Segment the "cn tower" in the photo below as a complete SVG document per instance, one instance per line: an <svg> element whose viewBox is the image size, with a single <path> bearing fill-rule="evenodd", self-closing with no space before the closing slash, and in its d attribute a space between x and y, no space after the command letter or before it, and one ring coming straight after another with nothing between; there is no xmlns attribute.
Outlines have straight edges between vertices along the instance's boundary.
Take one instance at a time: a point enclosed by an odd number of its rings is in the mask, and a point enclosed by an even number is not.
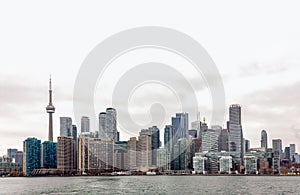
<svg viewBox="0 0 300 195"><path fill-rule="evenodd" d="M49 115L49 128L48 141L54 142L53 141L53 122L52 115L55 111L55 108L52 103L52 90L51 81L51 77L50 75L49 86L49 103L47 107L46 106L46 111Z"/></svg>

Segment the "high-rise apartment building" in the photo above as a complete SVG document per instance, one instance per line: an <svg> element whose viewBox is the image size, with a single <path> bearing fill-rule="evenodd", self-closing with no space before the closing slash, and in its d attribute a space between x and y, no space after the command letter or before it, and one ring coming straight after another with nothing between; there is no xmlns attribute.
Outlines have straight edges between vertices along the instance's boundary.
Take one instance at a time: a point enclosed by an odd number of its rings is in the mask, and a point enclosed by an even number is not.
<svg viewBox="0 0 300 195"><path fill-rule="evenodd" d="M115 109L113 108L108 108L107 107L106 112L100 112L99 117L99 136L102 138L110 138L114 139L115 143L117 141L119 141L119 134L117 130L117 114Z"/></svg>
<svg viewBox="0 0 300 195"><path fill-rule="evenodd" d="M137 151L137 166L140 167L141 170L145 170L152 166L152 147L151 134L150 130L146 129L142 129L138 138Z"/></svg>
<svg viewBox="0 0 300 195"><path fill-rule="evenodd" d="M110 138L95 138L83 137L79 137L78 162L78 169L81 173L85 172L86 173L98 173L106 171L112 171L114 166L114 140Z"/></svg>
<svg viewBox="0 0 300 195"><path fill-rule="evenodd" d="M46 168L56 168L57 166L57 143L48 141L46 141L42 143L42 154L41 163L41 167Z"/></svg>
<svg viewBox="0 0 300 195"><path fill-rule="evenodd" d="M76 169L75 164L75 146L74 148L75 143L72 136L61 136L57 138L57 169L59 169L64 174L69 174L73 172Z"/></svg>
<svg viewBox="0 0 300 195"><path fill-rule="evenodd" d="M138 142L136 138L137 137L131 137L128 141L128 157L129 169L132 170L137 169L137 154L138 156L137 149Z"/></svg>
<svg viewBox="0 0 300 195"><path fill-rule="evenodd" d="M41 140L39 140L35 138L27 138L23 143L23 171L27 177L28 176L29 176L34 169L39 169L41 165Z"/></svg>

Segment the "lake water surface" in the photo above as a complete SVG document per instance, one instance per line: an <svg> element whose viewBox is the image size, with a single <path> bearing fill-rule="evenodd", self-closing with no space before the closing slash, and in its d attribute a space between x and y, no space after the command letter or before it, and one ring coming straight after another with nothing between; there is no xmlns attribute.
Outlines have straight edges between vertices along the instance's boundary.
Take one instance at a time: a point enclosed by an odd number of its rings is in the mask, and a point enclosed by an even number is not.
<svg viewBox="0 0 300 195"><path fill-rule="evenodd" d="M252 176L116 176L108 177L104 176L100 177L89 177L40 177L0 178L0 194L77 194L75 193L84 194L300 194L300 177Z"/></svg>

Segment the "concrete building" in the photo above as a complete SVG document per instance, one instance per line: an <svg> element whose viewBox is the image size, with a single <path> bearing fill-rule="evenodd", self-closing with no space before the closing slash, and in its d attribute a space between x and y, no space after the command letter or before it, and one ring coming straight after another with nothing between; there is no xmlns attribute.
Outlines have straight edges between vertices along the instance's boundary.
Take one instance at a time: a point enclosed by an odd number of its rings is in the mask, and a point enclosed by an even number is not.
<svg viewBox="0 0 300 195"><path fill-rule="evenodd" d="M78 169L80 173L98 174L102 172L113 171L114 163L114 140L110 138L97 138L79 137L78 142L79 145L78 150Z"/></svg>
<svg viewBox="0 0 300 195"><path fill-rule="evenodd" d="M233 167L232 164L232 157L230 156L221 156L219 159L219 173L223 174L223 173L227 174L231 174L231 171Z"/></svg>
<svg viewBox="0 0 300 195"><path fill-rule="evenodd" d="M245 174L256 174L258 173L257 164L257 157L253 156L244 156L244 160Z"/></svg>
<svg viewBox="0 0 300 195"><path fill-rule="evenodd" d="M218 144L219 142L219 136L220 132L218 130L208 129L208 130L202 133L202 151L218 152L219 148Z"/></svg>
<svg viewBox="0 0 300 195"><path fill-rule="evenodd" d="M117 171L122 171L129 170L129 166L128 149L128 142L126 141L117 141L119 142L115 142L114 147L114 170Z"/></svg>
<svg viewBox="0 0 300 195"><path fill-rule="evenodd" d="M273 170L274 174L279 174L280 172L280 162L282 158L282 140L280 139L273 139L272 142L272 150L274 155L273 158Z"/></svg>
<svg viewBox="0 0 300 195"><path fill-rule="evenodd" d="M204 156L200 155L200 153L196 153L195 156L194 158L193 156L193 165L194 173L197 174L205 174L206 172L206 166L205 166L207 159L207 157L202 157Z"/></svg>
<svg viewBox="0 0 300 195"><path fill-rule="evenodd" d="M151 142L152 144L151 137L151 132L147 129L142 129L138 138L137 147L137 166L138 166L140 170L148 170L148 168L152 166L152 147Z"/></svg>
<svg viewBox="0 0 300 195"><path fill-rule="evenodd" d="M129 168L130 170L134 170L137 169L137 152L138 142L136 138L137 137L131 137L128 142L128 158Z"/></svg>
<svg viewBox="0 0 300 195"><path fill-rule="evenodd" d="M75 163L75 143L72 136L61 136L57 138L57 169L59 169L62 173L63 174L70 174L76 170Z"/></svg>

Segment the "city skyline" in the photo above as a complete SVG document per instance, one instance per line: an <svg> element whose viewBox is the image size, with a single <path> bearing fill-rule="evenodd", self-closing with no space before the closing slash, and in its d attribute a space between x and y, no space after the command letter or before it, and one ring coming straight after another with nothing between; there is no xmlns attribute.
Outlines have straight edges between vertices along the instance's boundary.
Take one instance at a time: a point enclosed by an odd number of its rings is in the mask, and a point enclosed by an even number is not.
<svg viewBox="0 0 300 195"><path fill-rule="evenodd" d="M48 76L50 72L53 76L55 93L55 114L53 119L54 139L59 135L59 116L68 116L73 118L73 88L80 65L92 48L111 34L134 27L144 25L151 25L164 26L183 31L191 36L204 46L215 62L223 79L226 95L226 104L239 103L244 109L242 117L244 136L251 140L252 146L260 146L260 131L265 128L269 135L268 144L274 138L282 138L284 145L297 142L300 138L299 108L298 93L300 86L298 73L300 69L298 65L300 61L299 50L300 41L299 36L300 30L297 24L299 16L297 6L272 2L272 10L269 2L259 2L259 6L250 3L245 5L238 1L234 3L241 8L236 9L221 1L221 8L216 8L214 3L208 2L203 6L196 4L194 6L182 5L172 2L162 2L160 9L151 4L143 4L137 2L146 13L137 18L139 11L129 7L130 12L123 10L121 5L117 10L124 18L110 13L109 8L116 8L108 2L105 6L93 6L76 4L67 17L63 10L69 7L68 3L61 3L62 9L57 10L57 15L50 20L49 16L58 8L53 5L37 10L25 3L21 3L25 9L18 10L21 18L8 10L16 8L8 1L1 8L0 17L5 18L9 17L11 22L3 21L3 26L0 49L2 55L0 61L2 70L0 74L1 84L0 88L2 92L0 98L2 105L0 123L0 154L5 153L5 148L16 147L21 149L21 144L16 140L23 140L29 136L39 137L43 140L47 140L48 134L45 130L48 126L44 108L48 98ZM199 93L199 101L204 103L197 109L210 121L210 100L209 95L205 89L205 82L194 75L192 70L185 70L186 63L165 53L160 54L154 51L144 50L127 56L114 65L122 64L127 65L120 69L111 66L107 75L113 75L117 78L123 73L125 68L131 68L142 57L152 60L165 58L171 64L181 70ZM176 105L176 99L172 97L172 93L159 86L151 86L139 91L133 98L131 106L134 120L148 126L151 116L148 112L149 108L156 96L161 100L167 99L174 104L168 106L167 121L174 113L182 111ZM112 83L107 88L100 88L95 93L95 107L98 112L112 106L109 100L115 81L109 77L105 84ZM56 29L63 27L69 20L77 22L69 22L69 27L58 33ZM170 3L174 6L166 17L165 12ZM92 10L81 16L77 15L85 8ZM190 113L190 123L196 119L196 113ZM91 129L96 129L97 121L91 121ZM113 22L105 22L108 14ZM212 12L203 7L209 7L219 13ZM157 10L154 16L150 10ZM78 120L73 123L80 127ZM121 133L122 140L126 135ZM101 26L93 25L101 22ZM183 64L184 68L180 68L179 64ZM177 14L183 11L182 16ZM264 10L268 10L267 16ZM12 36L11 32L17 33ZM173 23L169 21L179 21Z"/></svg>

